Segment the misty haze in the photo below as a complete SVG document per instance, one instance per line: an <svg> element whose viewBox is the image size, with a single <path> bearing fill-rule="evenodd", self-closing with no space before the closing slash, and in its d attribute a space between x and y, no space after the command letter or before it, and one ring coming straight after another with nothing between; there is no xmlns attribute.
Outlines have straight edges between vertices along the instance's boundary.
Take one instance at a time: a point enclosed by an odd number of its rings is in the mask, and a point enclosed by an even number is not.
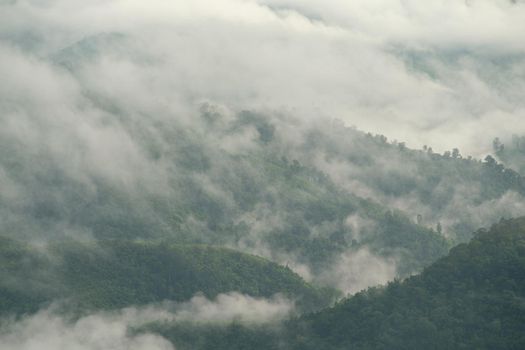
<svg viewBox="0 0 525 350"><path fill-rule="evenodd" d="M521 0L148 0L0 0L0 350L220 350L525 349L525 2Z"/></svg>

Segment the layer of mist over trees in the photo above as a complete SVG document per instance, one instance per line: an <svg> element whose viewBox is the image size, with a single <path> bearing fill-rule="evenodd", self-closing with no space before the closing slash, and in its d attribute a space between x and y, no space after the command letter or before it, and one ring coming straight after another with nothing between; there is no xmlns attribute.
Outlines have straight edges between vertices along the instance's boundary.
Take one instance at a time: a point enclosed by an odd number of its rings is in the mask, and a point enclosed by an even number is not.
<svg viewBox="0 0 525 350"><path fill-rule="evenodd" d="M371 288L340 302L332 308L290 320L273 327L266 325L248 326L232 323L224 325L193 325L175 322L149 325L149 329L158 331L183 349L407 349L472 349L521 349L525 343L523 331L525 324L524 284L525 264L524 254L525 244L525 218L517 220L504 220L490 229L478 231L471 242L454 247L448 256L437 261L418 275L401 282L397 280L382 288Z"/></svg>
<svg viewBox="0 0 525 350"><path fill-rule="evenodd" d="M140 158L140 174L134 171L122 178L107 174L84 174L80 178L67 159L58 165L58 156L52 153L33 153L12 137L3 137L1 159L5 181L10 181L16 191L1 201L5 220L1 223L4 235L34 240L75 236L85 238L167 239L175 243L195 243L224 245L266 257L295 269L306 278L314 280L334 267L345 254L366 249L371 259L376 256L390 260L398 269L386 277L404 276L418 270L446 253L451 244L469 239L470 232L502 217L511 217L519 213L525 205L524 197L525 189L522 177L489 157L484 161L461 156L457 150L440 156L430 149L412 150L397 142L388 142L385 136L367 134L335 123L328 125L303 125L296 119L283 115L264 115L250 112L228 113L206 104L188 126L172 121L136 119L122 115L119 120L106 121L123 129L132 138Z"/></svg>
<svg viewBox="0 0 525 350"><path fill-rule="evenodd" d="M498 0L442 1L236 0L148 1L0 0L0 350L102 349L127 350L270 349L521 349L525 347L524 227L525 203L525 74L525 6L519 1Z"/></svg>

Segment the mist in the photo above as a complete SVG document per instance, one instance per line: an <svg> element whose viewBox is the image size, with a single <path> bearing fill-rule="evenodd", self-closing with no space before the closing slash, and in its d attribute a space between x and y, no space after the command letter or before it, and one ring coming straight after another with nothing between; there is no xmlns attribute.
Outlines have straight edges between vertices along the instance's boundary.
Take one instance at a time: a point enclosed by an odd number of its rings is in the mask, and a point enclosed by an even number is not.
<svg viewBox="0 0 525 350"><path fill-rule="evenodd" d="M70 81L59 87L53 81L56 75L46 71L50 58L64 60L62 53L79 54L72 46L80 42L94 42L91 50L73 65L74 75L84 91L89 90L115 102L124 101L128 109L152 114L192 110L200 101L207 100L236 109L262 109L291 111L302 118L336 118L367 131L378 132L389 130L389 137L404 141L416 148L428 143L441 152L452 145L474 155L480 155L491 150L475 141L479 138L491 139L525 131L520 121L523 117L523 100L524 45L522 39L524 8L520 2L478 0L466 2L438 1L422 4L416 1L355 1L350 4L343 1L256 1L222 0L213 4L202 1L169 3L158 1L145 5L135 1L115 1L83 4L57 0L42 2L24 1L4 2L1 28L2 52L12 49L40 66L40 74L29 74L28 67L6 70L4 61L2 75L5 87L13 91L14 81L31 84L42 99L64 97L70 106L75 102L75 83Z"/></svg>
<svg viewBox="0 0 525 350"><path fill-rule="evenodd" d="M248 326L259 325L267 323L277 323L289 317L294 309L293 303L278 294L270 299L256 298L234 292L219 295L212 301L201 295L196 295L187 302L181 303L166 302L138 307L131 307L116 311L91 313L80 317L74 317L60 312L60 305L56 304L35 314L16 318L0 318L2 329L0 333L0 348L8 350L59 349L92 350L98 349L163 350L174 350L173 345L161 336L141 329L155 322L175 324L180 323L201 325L206 324L218 324L225 325L234 322Z"/></svg>
<svg viewBox="0 0 525 350"><path fill-rule="evenodd" d="M51 350L73 349L80 350L112 349L119 350L123 349L138 350L174 350L172 344L160 336L150 334L130 335L128 329L130 322L138 322L140 315L129 312L118 315L88 315L72 322L50 310L44 310L34 315L25 317L17 321L3 321L3 327L0 336L0 347L7 350L34 350L38 349ZM133 317L133 321L129 318Z"/></svg>
<svg viewBox="0 0 525 350"><path fill-rule="evenodd" d="M66 0L0 1L0 234L40 242L63 239L166 239L181 243L218 244L261 256L289 267L311 283L353 293L420 270L430 261L404 246L387 247L382 238L411 229L435 235L439 223L442 237L465 241L473 231L505 217L522 215L525 209L524 193L514 188L488 189L485 163L476 161L491 153L494 136L509 140L512 134L525 134L525 44L523 40L525 9L522 2L473 0L464 2L446 1L296 1L286 0L150 1L120 0L83 2ZM281 319L293 310L288 301L273 300L271 305L231 293L212 302L197 296L179 311L186 319L254 321L258 319ZM78 343L76 326L45 312L12 329L13 334L37 326L36 334L68 332L70 345L89 350L92 343ZM129 338L119 325L108 339L126 347L168 349L161 338ZM428 167L437 155L457 147L463 156L453 159L469 171L456 171L457 165ZM31 349L30 344L7 338L6 346ZM403 226L394 221L391 209L403 214ZM446 252L445 244L440 244L435 257ZM253 306L254 314L235 313Z"/></svg>

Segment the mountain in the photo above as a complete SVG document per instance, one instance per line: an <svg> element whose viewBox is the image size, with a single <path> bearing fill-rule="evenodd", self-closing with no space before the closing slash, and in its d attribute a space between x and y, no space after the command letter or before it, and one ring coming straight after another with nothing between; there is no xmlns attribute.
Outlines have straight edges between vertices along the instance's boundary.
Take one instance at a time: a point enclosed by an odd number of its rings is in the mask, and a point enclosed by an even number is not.
<svg viewBox="0 0 525 350"><path fill-rule="evenodd" d="M473 231L505 217L521 216L525 208L525 181L521 175L490 157L483 161L461 154L457 148L437 155L429 144L420 149L411 149L405 143L361 131L337 121L328 123L271 111L234 110L208 102L193 110L176 112L169 106L141 109L126 99L114 98L93 79L89 70L109 53L115 57L133 57L136 64L147 64L152 58L134 54L140 44L127 34L112 32L85 37L45 57L56 71L72 78L79 89L78 107L93 117L75 121L76 113L54 125L37 112L27 120L28 127L14 126L15 130L39 129L39 137L25 138L7 128L0 130L0 184L5 190L0 195L0 235L25 241L58 240L73 236L82 239L164 240L174 244L202 244L223 246L260 256L289 267L314 284L340 289L345 293L353 293L365 287L416 273L447 253L452 246L469 240ZM364 266L348 277L344 264L358 256L351 264ZM367 266L377 266L381 273L366 271Z"/></svg>
<svg viewBox="0 0 525 350"><path fill-rule="evenodd" d="M167 300L180 302L188 300L198 293L208 298L214 298L219 294L233 291L256 297L271 297L278 293L296 302L300 309L307 310L317 309L330 303L334 291L315 289L289 269L261 258L220 247L180 245L124 241L102 241L94 243L56 242L44 247L35 247L1 237L0 254L1 278L0 285L0 314L34 312L54 301L64 301L67 309L78 308L82 310L109 310L132 306L138 306Z"/></svg>
<svg viewBox="0 0 525 350"><path fill-rule="evenodd" d="M115 149L83 145L78 162L46 148L32 150L6 133L0 139L0 164L4 170L2 177L12 190L0 198L0 231L4 236L25 240L45 241L72 236L83 238L94 236L98 239L164 239L177 244L209 244L226 246L265 257L301 272L304 277L330 285L321 278L347 254L364 249L376 259L388 259L395 268L389 277L404 276L419 270L447 252L451 243L433 228L418 223L405 212L382 204L372 198L365 198L352 189L337 184L321 167L297 161L300 155L289 143L288 129L293 126L293 120L271 120L256 113L242 112L232 115L220 113L213 106L205 107L189 125L173 120L137 118L117 105L109 107L101 100L88 94L89 104L109 114L104 128L123 130L123 137L133 139L132 154L122 154L122 164L104 161L104 155L125 152L127 148L114 134ZM67 147L75 149L79 140L70 139ZM307 137L304 147L317 147ZM361 134L348 131L347 136L352 139Z"/></svg>
<svg viewBox="0 0 525 350"><path fill-rule="evenodd" d="M272 110L243 110L200 100L190 108L180 109L177 99L158 99L152 91L137 99L132 99L94 78L100 65L108 64L108 58L129 62L131 66L144 67L159 63L159 58L146 52L137 36L117 31L108 31L82 37L47 52L41 59L49 69L72 85L76 95L74 111L52 119L38 108L28 110L24 124L13 119L11 128L0 130L0 185L7 190L0 195L0 234L17 239L42 241L72 237L104 239L167 240L175 244L207 244L225 246L264 257L293 269L311 282L338 288L351 294L362 287L415 273L447 253L451 246L468 240L472 231L505 217L520 216L525 208L525 187L522 175L493 161L482 161L462 154L457 148L437 155L429 144L420 149L412 149L402 142L363 132L337 121L326 122L324 118L306 118ZM386 272L372 282L339 283L341 271L347 258L358 254L380 264ZM124 82L138 76L123 69L118 77ZM38 130L38 137L27 137L22 130ZM16 102L28 108L33 104Z"/></svg>
<svg viewBox="0 0 525 350"><path fill-rule="evenodd" d="M186 349L196 345L193 349L397 349L521 349L525 346L525 218L500 221L489 230L478 230L469 244L461 244L451 250L450 254L431 265L420 274L401 281L394 281L383 287L371 288L339 302L336 306L292 320L280 326L247 327L240 324L198 326L178 325L159 325L151 327Z"/></svg>
<svg viewBox="0 0 525 350"><path fill-rule="evenodd" d="M316 349L525 349L523 247L525 200L525 0L416 1L226 0L130 1L0 0L0 350L69 349L95 350Z"/></svg>
<svg viewBox="0 0 525 350"><path fill-rule="evenodd" d="M454 247L448 256L436 262L418 275L401 282L392 282L387 287L370 289L340 303L336 307L304 318L308 337L323 344L323 348L388 349L419 349L423 348L438 349L464 348L493 349L519 349L525 346L525 226L525 218L513 220L504 220L487 231L478 231L471 242ZM304 344L306 349L312 344Z"/></svg>

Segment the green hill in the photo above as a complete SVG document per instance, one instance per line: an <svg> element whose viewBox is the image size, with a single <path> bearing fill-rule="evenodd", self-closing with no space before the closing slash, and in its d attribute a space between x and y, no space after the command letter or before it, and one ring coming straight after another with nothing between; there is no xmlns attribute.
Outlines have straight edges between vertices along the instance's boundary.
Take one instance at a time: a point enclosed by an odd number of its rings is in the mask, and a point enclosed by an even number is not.
<svg viewBox="0 0 525 350"><path fill-rule="evenodd" d="M386 288L375 288L358 294L333 308L304 318L309 340L302 344L303 348L314 348L316 343L323 344L322 348L383 349L521 349L525 346L525 218L515 220L502 221L487 231L479 231L470 243L460 245L452 249L449 255L429 267L420 275L401 282L390 283Z"/></svg>
<svg viewBox="0 0 525 350"><path fill-rule="evenodd" d="M304 309L318 308L329 303L332 292L315 289L289 269L258 257L219 247L180 245L123 241L102 241L95 243L64 242L51 244L44 249L33 248L9 239L2 238L0 248L0 313L32 312L48 303L60 299L69 301L69 305L86 309L112 309L167 300L186 301L199 292L210 298L226 292L235 291L256 297L269 297L279 293L297 301L298 305Z"/></svg>
<svg viewBox="0 0 525 350"><path fill-rule="evenodd" d="M369 349L523 349L525 345L525 218L513 220L503 220L488 231L479 230L470 243L460 245L452 249L449 255L433 264L418 275L401 282L397 280L384 287L371 288L339 303L334 307L289 321L281 326L246 327L240 324L198 326L179 325L158 325L151 328L166 336L183 349Z"/></svg>
<svg viewBox="0 0 525 350"><path fill-rule="evenodd" d="M156 134L139 135L136 139L148 162L143 172L127 171L125 175L136 179L131 185L94 173L85 181L72 177L66 166L46 154L26 154L24 148L8 138L0 139L0 164L21 190L15 193L28 193L17 200L0 198L0 213L5 219L0 224L2 235L23 240L61 239L68 236L81 236L86 233L100 239L121 239L166 240L178 244L208 244L234 247L247 253L261 254L278 263L307 266L314 279L333 266L342 253L364 247L379 257L397 260L397 275L404 276L420 269L447 253L450 246L445 238L427 225L419 225L407 213L362 197L335 183L323 170L295 159L301 155L288 152L283 148L287 141L284 132L261 116L249 112L240 113L231 121L218 122L212 130L207 125L208 112L203 111L194 128L185 129L174 122L155 125ZM216 146L243 137L245 130L255 129L256 133L247 151L232 152ZM349 223L348 218L355 218L361 225ZM151 128L143 126L141 133L147 133ZM140 131L130 128L130 135ZM350 138L358 137L347 131Z"/></svg>
<svg viewBox="0 0 525 350"><path fill-rule="evenodd" d="M161 114L139 119L119 101L105 99L85 86L85 97L91 107L106 116L103 129L121 129L124 140L133 140L130 154L118 162L101 163L95 160L114 151L85 144L80 140L66 138L63 148L80 158L56 154L43 144L36 143L30 147L15 136L5 132L0 139L0 164L5 185L10 190L0 197L0 231L4 236L22 240L43 241L68 237L93 237L97 239L166 240L178 244L207 244L234 247L245 252L264 256L277 263L304 267L315 282L326 283L323 279L344 255L363 248L382 260L395 261L395 276L403 277L416 272L446 254L451 245L469 239L471 232L503 217L513 217L525 203L524 178L494 162L484 162L460 155L459 150L437 155L428 146L423 150L414 150L397 141L389 142L384 135L372 135L334 123L315 123L273 113L266 115L248 111L226 113L216 106L205 105L191 117L191 123ZM81 59L96 60L100 47L119 50L128 40L115 33L84 40L60 53L71 65L58 60L57 64L75 72Z"/></svg>
<svg viewBox="0 0 525 350"><path fill-rule="evenodd" d="M8 192L0 198L0 231L4 236L18 239L43 241L68 237L94 237L98 239L167 240L175 244L206 244L231 247L252 254L261 255L275 262L301 268L314 282L332 286L337 285L325 279L344 257L362 249L382 261L396 262L392 277L402 278L419 271L447 253L451 245L468 240L472 232L499 219L518 215L525 204L525 182L520 175L491 160L483 161L461 156L458 150L439 155L430 149L414 150L397 141L389 142L384 135L372 135L334 123L311 123L278 114L264 115L247 111L229 114L212 105L205 105L192 117L189 126L176 118L162 115L136 119L119 101L106 101L86 88L86 98L94 108L107 115L107 128L117 128L133 142L133 156L122 164L94 166L93 160L110 150L101 150L99 155L89 153L91 146L69 142L63 147L80 156L77 164L69 157L59 156L38 143L33 150L10 133L0 136L0 165ZM125 39L116 34L81 41L68 55L96 59L98 46L118 48ZM68 69L76 69L73 63Z"/></svg>
<svg viewBox="0 0 525 350"><path fill-rule="evenodd" d="M483 161L461 153L457 148L437 154L428 144L419 149L410 148L403 143L395 140L389 141L385 135L374 135L336 124L332 126L326 125L313 127L305 131L305 136L295 151L301 164L312 165L327 171L338 186L345 188L354 193L362 193L387 207L402 209L405 214L414 219L423 226L435 228L440 222L443 233L457 241L468 241L471 237L471 233L478 228L487 226L503 217L511 217L523 214L509 205L510 201L520 204L524 202L525 188L525 180L519 173L496 162L493 157L488 157Z"/></svg>

